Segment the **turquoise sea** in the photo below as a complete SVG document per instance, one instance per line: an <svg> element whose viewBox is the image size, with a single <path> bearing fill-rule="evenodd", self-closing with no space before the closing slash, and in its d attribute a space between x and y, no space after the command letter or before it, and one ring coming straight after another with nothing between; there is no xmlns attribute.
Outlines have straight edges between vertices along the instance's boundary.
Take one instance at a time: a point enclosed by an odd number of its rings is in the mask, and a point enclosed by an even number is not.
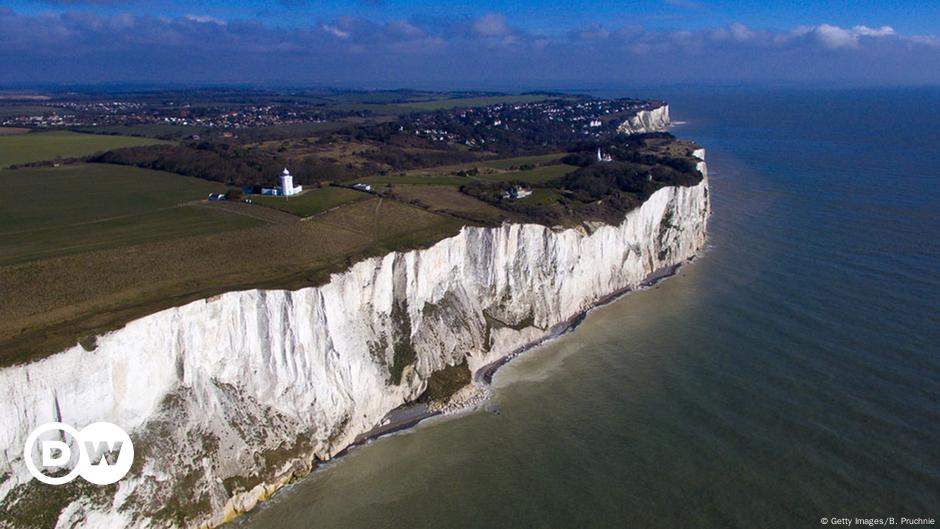
<svg viewBox="0 0 940 529"><path fill-rule="evenodd" d="M688 88L643 92L670 100L676 135L699 141L707 150L714 210L707 251L675 277L592 312L577 330L506 365L494 379L495 394L487 409L455 418L433 419L408 432L380 439L354 451L282 492L234 524L246 528L647 528L792 528L832 526L832 518L940 518L940 89L782 90Z"/></svg>

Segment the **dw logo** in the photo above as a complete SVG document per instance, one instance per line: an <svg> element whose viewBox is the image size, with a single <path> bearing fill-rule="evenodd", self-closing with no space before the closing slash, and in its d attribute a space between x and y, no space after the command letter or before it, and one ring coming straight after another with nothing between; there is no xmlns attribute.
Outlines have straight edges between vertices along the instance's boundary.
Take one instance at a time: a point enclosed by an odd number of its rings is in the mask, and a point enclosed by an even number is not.
<svg viewBox="0 0 940 529"><path fill-rule="evenodd" d="M123 429L111 423L99 422L88 425L80 431L66 424L58 422L50 422L38 427L27 438L24 449L24 459L29 472L41 482L52 485L61 485L72 481L79 475L88 482L99 485L108 485L116 482L125 476L133 463L134 451L130 438ZM41 464L37 466L36 461L37 455ZM63 475L62 470L72 468ZM58 431L58 435L49 432Z"/></svg>

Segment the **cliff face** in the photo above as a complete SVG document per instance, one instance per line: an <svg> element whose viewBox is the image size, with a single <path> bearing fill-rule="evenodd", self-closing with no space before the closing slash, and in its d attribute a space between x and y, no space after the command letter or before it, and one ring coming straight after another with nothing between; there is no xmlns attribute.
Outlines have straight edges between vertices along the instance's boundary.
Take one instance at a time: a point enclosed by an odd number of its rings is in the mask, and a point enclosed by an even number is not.
<svg viewBox="0 0 940 529"><path fill-rule="evenodd" d="M59 509L58 527L213 526L248 508L293 477L308 473L316 460L330 459L377 424L389 411L422 395L433 372L465 362L473 371L547 335L612 293L638 286L652 274L687 260L703 247L709 210L708 177L695 187L664 187L626 216L621 225L559 230L537 225L504 225L498 228L469 228L428 248L362 261L321 287L290 291L237 291L150 315L100 338L91 353L78 346L37 362L0 370L0 505L6 513L30 504L32 483L21 456L27 433L42 423L57 419L78 427L103 419L130 430L138 457L130 474L106 495L76 488L42 509ZM21 525L0 520L0 527Z"/></svg>
<svg viewBox="0 0 940 529"><path fill-rule="evenodd" d="M650 110L641 111L623 123L618 128L618 132L626 134L637 134L666 131L670 127L671 123L669 115L669 105L663 105L663 106Z"/></svg>

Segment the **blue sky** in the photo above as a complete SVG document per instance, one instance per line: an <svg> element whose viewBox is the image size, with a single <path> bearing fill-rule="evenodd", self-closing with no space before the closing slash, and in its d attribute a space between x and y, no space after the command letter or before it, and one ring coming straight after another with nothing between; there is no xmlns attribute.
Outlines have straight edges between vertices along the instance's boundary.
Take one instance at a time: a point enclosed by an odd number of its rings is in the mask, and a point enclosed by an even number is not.
<svg viewBox="0 0 940 529"><path fill-rule="evenodd" d="M701 82L717 83L890 84L940 84L940 2L927 0L895 1L831 1L749 2L727 0L551 1L434 2L422 0L357 0L349 2L298 0L251 1L107 0L0 0L0 84L35 83L181 82L231 82L360 85L365 86L472 86L543 87L555 84L620 85Z"/></svg>

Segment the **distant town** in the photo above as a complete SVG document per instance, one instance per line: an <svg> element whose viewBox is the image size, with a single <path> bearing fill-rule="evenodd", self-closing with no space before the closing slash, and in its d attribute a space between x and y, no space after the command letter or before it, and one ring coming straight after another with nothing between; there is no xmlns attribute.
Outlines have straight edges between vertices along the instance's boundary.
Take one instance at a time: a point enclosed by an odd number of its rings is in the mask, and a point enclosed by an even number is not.
<svg viewBox="0 0 940 529"><path fill-rule="evenodd" d="M433 142L454 143L483 148L506 141L507 134L525 137L525 143L545 144L582 139L600 138L614 133L624 118L640 110L658 106L661 102L630 99L596 99L579 96L521 98L517 101L487 105L462 105L460 99L454 99L452 107L428 105L411 101L408 96L382 104L354 101L343 104L317 98L250 93L238 98L204 96L205 100L194 102L191 96L140 94L127 94L121 99L107 99L97 96L61 94L45 100L31 100L29 105L10 102L0 105L0 126L36 129L93 129L97 132L107 132L106 127L132 128L150 125L159 127L155 133L140 127L136 132L174 139L201 139L201 131L232 139L245 129L273 128L288 125L305 125L354 124L393 115L399 132L405 132ZM471 98L467 102L478 103L481 98Z"/></svg>
<svg viewBox="0 0 940 529"><path fill-rule="evenodd" d="M302 123L320 123L343 118L368 116L368 112L319 111L315 108L281 105L252 105L241 107L198 107L187 103L167 102L157 105L128 101L74 102L64 101L43 104L43 112L15 114L0 120L1 126L38 128L42 129L57 128L152 124L225 129L234 129Z"/></svg>

